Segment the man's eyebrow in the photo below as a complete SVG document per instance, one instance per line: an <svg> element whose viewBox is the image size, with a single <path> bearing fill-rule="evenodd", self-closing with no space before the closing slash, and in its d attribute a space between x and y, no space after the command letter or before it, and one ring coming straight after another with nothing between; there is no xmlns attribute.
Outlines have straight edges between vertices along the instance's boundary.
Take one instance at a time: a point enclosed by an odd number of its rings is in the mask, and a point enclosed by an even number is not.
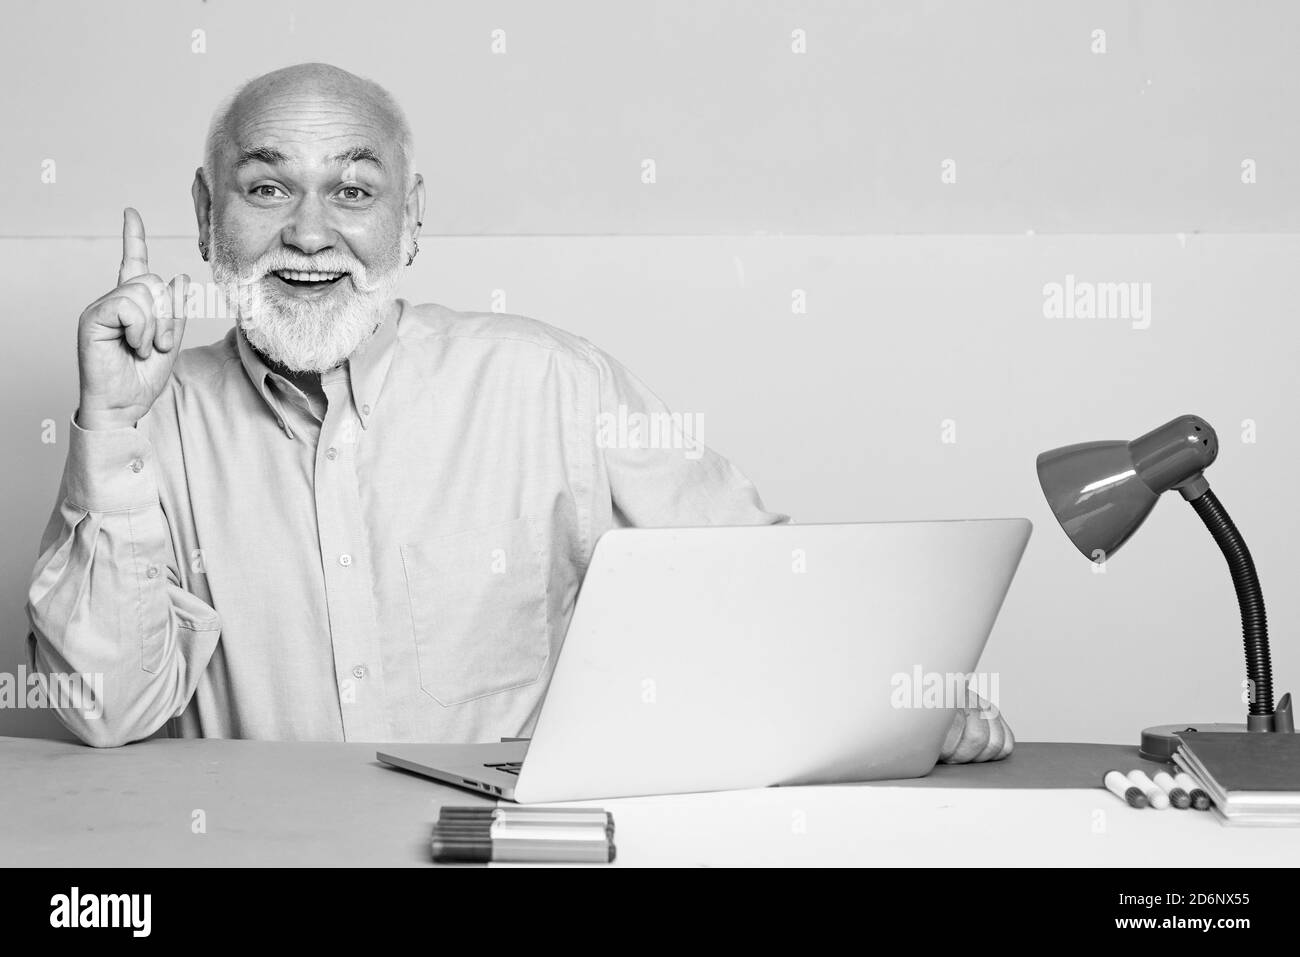
<svg viewBox="0 0 1300 957"><path fill-rule="evenodd" d="M381 169L385 169L385 165L375 150L367 146L358 146L346 150L331 157L332 162L342 165L347 165L364 161L370 162Z"/></svg>
<svg viewBox="0 0 1300 957"><path fill-rule="evenodd" d="M259 162L271 165L277 165L287 162L287 156L279 150L273 147L257 146L242 149L234 168L237 170L248 164Z"/></svg>

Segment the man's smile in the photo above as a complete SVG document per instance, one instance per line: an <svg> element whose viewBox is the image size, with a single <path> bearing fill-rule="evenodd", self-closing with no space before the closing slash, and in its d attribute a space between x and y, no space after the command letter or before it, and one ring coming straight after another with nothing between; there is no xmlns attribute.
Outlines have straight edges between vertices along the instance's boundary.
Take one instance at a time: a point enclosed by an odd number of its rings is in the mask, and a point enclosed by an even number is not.
<svg viewBox="0 0 1300 957"><path fill-rule="evenodd" d="M338 281L349 274L345 272L329 271L275 270L268 274L282 287L299 298L313 298L317 295L327 294Z"/></svg>

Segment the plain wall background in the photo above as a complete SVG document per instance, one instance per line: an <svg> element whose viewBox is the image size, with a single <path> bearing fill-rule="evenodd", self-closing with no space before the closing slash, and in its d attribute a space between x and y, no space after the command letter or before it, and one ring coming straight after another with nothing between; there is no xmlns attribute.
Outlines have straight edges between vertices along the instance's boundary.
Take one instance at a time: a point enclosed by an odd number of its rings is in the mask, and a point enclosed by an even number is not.
<svg viewBox="0 0 1300 957"><path fill-rule="evenodd" d="M1072 548L1046 509L1032 467L1038 451L1079 440L1132 437L1182 412L1196 412L1218 427L1223 451L1208 477L1253 549L1269 607L1277 691L1293 688L1300 548L1289 480L1300 464L1289 430L1299 346L1291 278L1300 250L1296 50L1300 11L1288 4L1024 2L598 4L568 1L548 4L287 3L10 3L0 49L0 280L6 292L5 493L0 499L0 673L21 664L27 580L56 491L76 396L75 325L81 309L115 282L122 205L142 210L155 272L202 277L188 192L212 106L244 78L293 62L323 59L385 83L408 109L430 194L421 253L401 295L470 310L502 306L585 335L627 364L678 410L703 416L705 439L754 479L767 503L804 522L1026 515L1036 529L980 668L999 673L1001 703L1020 739L1131 742L1147 723L1240 719L1243 660L1235 598L1223 559L1190 507L1171 495L1101 575ZM1151 327L1119 319L1045 319L1042 287L1072 274L1082 281L1151 283ZM65 735L49 713L0 709L0 734ZM187 346L219 339L224 326L193 320ZM792 291L806 291L807 314L791 314ZM943 160L957 161L957 183L940 182ZM1256 160L1258 183L1242 184L1244 159ZM807 31L807 53L790 52L795 29ZM640 181L644 159L656 160L657 183ZM1106 54L1092 54L1093 30L1106 30ZM506 54L492 53L494 29L505 30ZM944 420L955 422L956 442L943 442Z"/></svg>

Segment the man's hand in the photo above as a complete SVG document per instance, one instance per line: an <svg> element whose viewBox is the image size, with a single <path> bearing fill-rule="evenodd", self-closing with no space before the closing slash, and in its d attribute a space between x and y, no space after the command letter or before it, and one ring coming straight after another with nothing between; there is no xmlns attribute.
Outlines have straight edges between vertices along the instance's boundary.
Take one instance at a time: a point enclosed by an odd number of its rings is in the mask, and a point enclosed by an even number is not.
<svg viewBox="0 0 1300 957"><path fill-rule="evenodd" d="M1014 747L1014 735L998 709L987 702L982 697L975 695L977 706L957 709L940 753L939 762L950 764L999 760L1011 754Z"/></svg>
<svg viewBox="0 0 1300 957"><path fill-rule="evenodd" d="M81 394L76 423L86 430L131 427L151 408L170 376L184 330L188 275L177 276L168 284L149 271L144 226L139 213L131 207L124 210L122 259L116 287L86 307L78 322L78 352Z"/></svg>

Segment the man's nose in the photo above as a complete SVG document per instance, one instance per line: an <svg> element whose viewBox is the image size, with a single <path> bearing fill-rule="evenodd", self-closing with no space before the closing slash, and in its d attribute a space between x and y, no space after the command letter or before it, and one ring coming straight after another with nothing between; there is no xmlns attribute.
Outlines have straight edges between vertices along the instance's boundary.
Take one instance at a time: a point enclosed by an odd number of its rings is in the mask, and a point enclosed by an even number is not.
<svg viewBox="0 0 1300 957"><path fill-rule="evenodd" d="M296 207L289 221L282 229L281 238L285 245L294 248L307 255L311 255L334 246L338 236L329 221L328 212L319 201L313 198L307 198Z"/></svg>

